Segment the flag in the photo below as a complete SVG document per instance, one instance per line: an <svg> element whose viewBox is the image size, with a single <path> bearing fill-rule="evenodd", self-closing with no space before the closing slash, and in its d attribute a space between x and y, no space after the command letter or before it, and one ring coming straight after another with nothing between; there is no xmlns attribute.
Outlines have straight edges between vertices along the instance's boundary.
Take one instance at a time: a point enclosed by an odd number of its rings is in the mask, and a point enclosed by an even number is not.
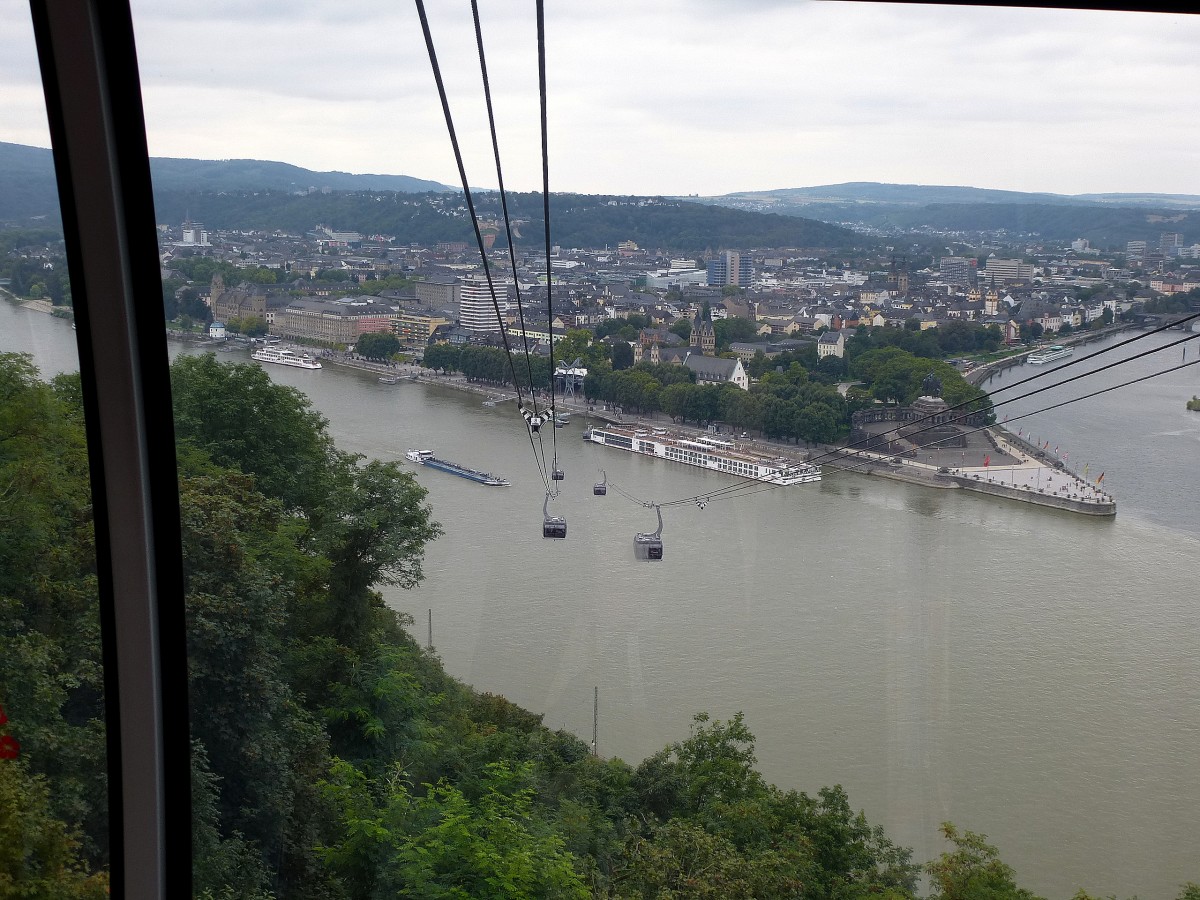
<svg viewBox="0 0 1200 900"><path fill-rule="evenodd" d="M1091 463L1085 463L1084 469L1083 472L1085 479L1088 475L1088 472L1090 464Z"/></svg>
<svg viewBox="0 0 1200 900"><path fill-rule="evenodd" d="M1064 451L1062 455L1063 460L1065 461L1069 459L1069 453L1065 451Z"/></svg>
<svg viewBox="0 0 1200 900"><path fill-rule="evenodd" d="M1043 446L1042 449L1044 450L1048 448L1049 446L1050 441L1048 439Z"/></svg>
<svg viewBox="0 0 1200 900"><path fill-rule="evenodd" d="M1096 482L1097 486L1101 483L1104 477L1105 473L1103 471L1097 479Z"/></svg>
<svg viewBox="0 0 1200 900"><path fill-rule="evenodd" d="M990 455L986 455L983 464L984 467L989 467L990 463Z"/></svg>
<svg viewBox="0 0 1200 900"><path fill-rule="evenodd" d="M1059 447L1057 444L1054 449L1055 456L1059 454Z"/></svg>

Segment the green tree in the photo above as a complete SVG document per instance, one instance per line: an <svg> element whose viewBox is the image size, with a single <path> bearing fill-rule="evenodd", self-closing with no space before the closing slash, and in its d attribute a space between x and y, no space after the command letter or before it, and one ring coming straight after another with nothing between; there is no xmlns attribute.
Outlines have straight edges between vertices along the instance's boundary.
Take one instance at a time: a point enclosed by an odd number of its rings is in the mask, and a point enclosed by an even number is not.
<svg viewBox="0 0 1200 900"><path fill-rule="evenodd" d="M619 875L616 896L620 898L676 898L690 900L749 900L803 896L812 866L811 860L801 847L784 845L779 850L745 853L729 840L688 822L673 820L665 824L653 826L647 835L632 839L626 852L627 862Z"/></svg>
<svg viewBox="0 0 1200 900"><path fill-rule="evenodd" d="M682 338L686 342L690 341L692 329L692 321L687 318L680 318L671 324L668 330Z"/></svg>
<svg viewBox="0 0 1200 900"><path fill-rule="evenodd" d="M611 360L612 370L617 371L627 369L633 366L634 362L634 354L633 349L627 342L618 340L611 344Z"/></svg>
<svg viewBox="0 0 1200 900"><path fill-rule="evenodd" d="M960 833L954 825L944 822L941 829L943 835L953 845L953 849L942 853L940 857L927 865L926 870L932 887L931 900L1040 900L1033 893L1016 885L1014 870L1000 860L997 848L986 843L986 836L968 831Z"/></svg>
<svg viewBox="0 0 1200 900"><path fill-rule="evenodd" d="M718 353L727 351L731 342L756 342L762 340L754 323L744 318L733 317L717 320L713 325Z"/></svg>
<svg viewBox="0 0 1200 900"><path fill-rule="evenodd" d="M222 364L211 354L178 357L172 366L171 373L177 439L205 451L215 463L254 476L256 488L265 495L282 501L285 509L318 510L331 488L329 474L339 456L328 434L324 417L312 409L311 402L297 389L274 384L262 367L252 364Z"/></svg>
<svg viewBox="0 0 1200 900"><path fill-rule="evenodd" d="M361 335L355 343L355 352L367 358L381 361L391 359L400 349L400 343L396 336L388 332L374 332Z"/></svg>
<svg viewBox="0 0 1200 900"><path fill-rule="evenodd" d="M31 775L22 760L0 760L0 897L34 900L107 900L109 895L107 874L101 873L92 874L79 853L79 843L65 824L53 817L49 809L49 791L43 777Z"/></svg>
<svg viewBox="0 0 1200 900"><path fill-rule="evenodd" d="M41 381L27 354L0 354L0 486L0 626L0 702L14 722L19 722L22 753L29 760L32 774L46 777L50 813L80 837L82 853L93 863L102 864L107 854L107 802L99 608L86 443L78 375L58 376L52 385Z"/></svg>
<svg viewBox="0 0 1200 900"><path fill-rule="evenodd" d="M694 388L692 384L678 383L663 388L659 396L660 408L674 421L681 420L687 411L690 396Z"/></svg>
<svg viewBox="0 0 1200 900"><path fill-rule="evenodd" d="M444 781L426 786L422 796L411 791L400 777L378 786L386 791L382 802L374 800L369 780L347 763L338 763L324 787L341 814L345 839L326 848L327 862L355 888L354 896L394 896L440 898L585 898L590 895L560 837L538 819L528 781L533 769L528 765L514 768L504 763L487 764L479 798L472 801L458 788Z"/></svg>

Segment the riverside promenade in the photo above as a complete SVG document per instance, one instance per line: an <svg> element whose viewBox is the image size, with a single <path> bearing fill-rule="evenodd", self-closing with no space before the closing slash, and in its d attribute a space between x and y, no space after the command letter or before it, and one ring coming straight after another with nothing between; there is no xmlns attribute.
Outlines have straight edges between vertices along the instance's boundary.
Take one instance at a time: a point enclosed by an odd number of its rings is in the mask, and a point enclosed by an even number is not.
<svg viewBox="0 0 1200 900"><path fill-rule="evenodd" d="M760 438L735 440L735 445L750 452L771 454L800 462L814 461L830 469L876 476L936 489L966 490L1008 500L1093 516L1115 516L1116 500L1091 482L1070 471L1062 461L997 425L972 435L976 438L966 450L931 450L924 459L909 459L853 448L823 445L810 449ZM460 375L440 375L418 365L380 363L331 353L321 361L377 374L401 376L416 382L443 386L475 394L490 402L500 403L516 399L512 390L503 386L472 382ZM590 405L583 399L571 402L556 394L556 408L614 424L659 426L669 424L674 431L706 435L707 429L676 424L660 414L634 416L612 409ZM548 403L548 396L539 395L539 404Z"/></svg>

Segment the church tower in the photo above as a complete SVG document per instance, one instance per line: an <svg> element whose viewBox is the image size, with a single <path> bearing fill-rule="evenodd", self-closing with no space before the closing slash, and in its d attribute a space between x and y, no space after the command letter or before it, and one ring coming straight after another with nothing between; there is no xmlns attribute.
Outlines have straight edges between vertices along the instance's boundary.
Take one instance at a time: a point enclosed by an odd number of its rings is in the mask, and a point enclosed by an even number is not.
<svg viewBox="0 0 1200 900"><path fill-rule="evenodd" d="M690 342L691 347L702 355L715 355L715 332L711 322L702 318L698 315L693 321Z"/></svg>
<svg viewBox="0 0 1200 900"><path fill-rule="evenodd" d="M999 294L995 285L995 277L993 274L989 288L984 298L984 313L989 316L994 316L998 314L998 306L1000 299Z"/></svg>

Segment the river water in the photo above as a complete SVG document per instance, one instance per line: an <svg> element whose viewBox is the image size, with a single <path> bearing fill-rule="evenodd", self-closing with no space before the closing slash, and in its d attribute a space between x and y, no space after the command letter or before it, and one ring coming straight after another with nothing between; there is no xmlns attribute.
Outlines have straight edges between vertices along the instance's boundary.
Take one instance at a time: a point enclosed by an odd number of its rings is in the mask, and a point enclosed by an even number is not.
<svg viewBox="0 0 1200 900"><path fill-rule="evenodd" d="M939 491L851 473L827 473L823 481L736 500L667 510L662 563L635 563L632 533L656 528L654 515L616 493L592 496L600 468L627 493L651 501L693 496L730 483L722 476L582 443L582 417L554 434L566 482L551 511L568 517L568 541L541 538L542 490L527 437L511 406L483 407L478 396L424 383L380 384L373 375L328 366L318 373L270 366L272 378L305 390L343 448L381 459L400 459L409 447L429 448L454 461L506 475L513 486L491 489L433 470L416 471L446 535L427 549L424 583L415 591L383 590L389 603L412 614L422 639L431 608L435 645L450 673L545 715L545 723L591 738L593 686L600 689L599 752L635 761L686 735L693 714L746 715L765 777L782 786L810 791L839 782L859 809L923 861L945 849L936 829L943 820L988 835L1025 887L1064 900L1078 890L1155 900L1174 898L1185 880L1200 880L1200 512L1200 415L1185 413L1184 401L1200 390L1200 366L1011 425L1051 441L1111 490L1120 504L1116 520L1093 519L956 491ZM0 349L29 349L47 372L75 367L69 325L0 303ZM1074 395L1179 362L1176 348L1061 389ZM1011 417L1066 398L1049 392L999 409ZM987 386L997 388L1038 371L1023 365Z"/></svg>

